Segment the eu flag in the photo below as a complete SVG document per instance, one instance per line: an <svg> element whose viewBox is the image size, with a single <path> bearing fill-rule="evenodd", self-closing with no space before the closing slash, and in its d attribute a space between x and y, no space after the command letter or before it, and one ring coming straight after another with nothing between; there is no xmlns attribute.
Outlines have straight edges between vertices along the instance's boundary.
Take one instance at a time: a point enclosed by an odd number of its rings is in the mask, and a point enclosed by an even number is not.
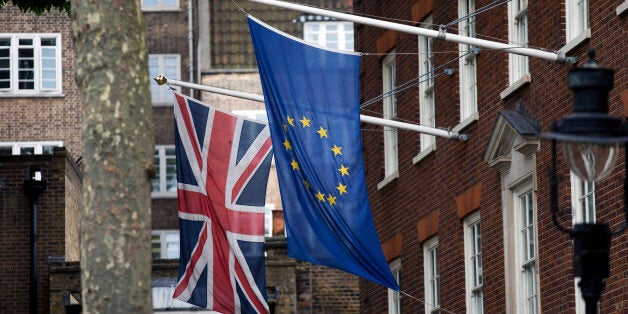
<svg viewBox="0 0 628 314"><path fill-rule="evenodd" d="M307 44L301 40L280 32L249 16L248 21L258 65L268 116L286 224L289 256L311 262L344 270L395 290L399 289L383 254L374 226L367 195L364 173L359 115L359 55L328 50Z"/></svg>

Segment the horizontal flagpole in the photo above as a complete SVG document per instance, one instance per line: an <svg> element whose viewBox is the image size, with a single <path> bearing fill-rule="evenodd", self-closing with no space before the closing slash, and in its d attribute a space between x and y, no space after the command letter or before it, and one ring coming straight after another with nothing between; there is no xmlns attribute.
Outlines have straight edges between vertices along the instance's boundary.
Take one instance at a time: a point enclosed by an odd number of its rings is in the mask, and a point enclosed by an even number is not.
<svg viewBox="0 0 628 314"><path fill-rule="evenodd" d="M506 52L561 63L573 63L577 62L577 58L567 57L563 54L518 46L508 44L455 34L447 33L443 30L439 31L391 22L365 17L323 9L298 4L275 0L248 0L250 1L279 7L319 15L326 16L342 20L401 32L416 35L440 39L453 42L470 45L486 49L503 50Z"/></svg>
<svg viewBox="0 0 628 314"><path fill-rule="evenodd" d="M457 132L436 128L418 125L392 120L363 115L360 115L360 121L365 123L407 130L430 135L452 139L457 139L465 141L469 138L467 134L460 134ZM168 84L214 93L240 98L260 102L264 102L264 96L256 94L203 85L191 83L168 78L162 75L152 78L160 85Z"/></svg>

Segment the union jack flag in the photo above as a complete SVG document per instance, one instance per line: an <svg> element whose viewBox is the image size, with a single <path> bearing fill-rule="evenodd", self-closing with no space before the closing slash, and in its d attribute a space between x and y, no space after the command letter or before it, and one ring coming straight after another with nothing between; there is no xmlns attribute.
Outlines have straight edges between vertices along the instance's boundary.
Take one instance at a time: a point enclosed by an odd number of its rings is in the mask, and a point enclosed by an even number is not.
<svg viewBox="0 0 628 314"><path fill-rule="evenodd" d="M175 298L201 307L224 313L269 313L265 283L264 244L264 209L266 189L272 154L271 139L267 125L228 114L212 108L207 105L176 93L175 117L176 165L177 169L179 218L181 241L179 277L174 294Z"/></svg>

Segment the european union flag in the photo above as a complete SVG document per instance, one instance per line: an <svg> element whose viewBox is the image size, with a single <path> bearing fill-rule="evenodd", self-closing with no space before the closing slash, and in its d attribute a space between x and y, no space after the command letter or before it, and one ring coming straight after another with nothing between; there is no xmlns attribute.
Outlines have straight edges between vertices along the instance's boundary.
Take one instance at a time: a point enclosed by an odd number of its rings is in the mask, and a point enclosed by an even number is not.
<svg viewBox="0 0 628 314"><path fill-rule="evenodd" d="M359 55L328 50L312 46L299 39L290 37L249 16L249 24L265 98L287 230L288 256L350 272L392 289L399 290L382 251L374 226L367 195L364 173L359 115Z"/></svg>

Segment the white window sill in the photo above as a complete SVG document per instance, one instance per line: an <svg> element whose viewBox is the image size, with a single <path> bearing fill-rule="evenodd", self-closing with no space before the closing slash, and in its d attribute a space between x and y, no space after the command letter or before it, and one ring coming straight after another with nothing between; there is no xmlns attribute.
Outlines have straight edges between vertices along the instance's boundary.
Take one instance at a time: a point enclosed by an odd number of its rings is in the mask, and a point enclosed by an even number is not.
<svg viewBox="0 0 628 314"><path fill-rule="evenodd" d="M180 7L176 6L177 7L169 7L156 6L152 7L142 7L141 10L143 12L170 12L181 11Z"/></svg>
<svg viewBox="0 0 628 314"><path fill-rule="evenodd" d="M175 192L151 192L151 198L177 198L177 193Z"/></svg>
<svg viewBox="0 0 628 314"><path fill-rule="evenodd" d="M526 86L531 82L531 77L530 73L527 73L521 78L512 84L500 93L500 97L502 100L507 98L512 94L517 91Z"/></svg>
<svg viewBox="0 0 628 314"><path fill-rule="evenodd" d="M397 180L399 176L399 174L398 170L397 170L383 179L381 182L379 182L377 186L378 190L380 190L392 182Z"/></svg>
<svg viewBox="0 0 628 314"><path fill-rule="evenodd" d="M460 132L462 131L475 122L479 120L479 113L476 111L464 120L462 121L451 130L455 132Z"/></svg>
<svg viewBox="0 0 628 314"><path fill-rule="evenodd" d="M436 148L436 144L435 143L424 149L423 149L418 155L413 158L413 164L416 164L427 157L428 156L433 152L434 152Z"/></svg>
<svg viewBox="0 0 628 314"><path fill-rule="evenodd" d="M618 16L622 15L628 11L628 0L626 0L616 8L616 12L617 16Z"/></svg>
<svg viewBox="0 0 628 314"><path fill-rule="evenodd" d="M0 98L33 98L54 97L65 97L65 94L61 92L43 92L31 93L9 92L0 92Z"/></svg>
<svg viewBox="0 0 628 314"><path fill-rule="evenodd" d="M558 50L559 53L567 54L569 53L583 44L588 41L591 37L591 29L589 28L584 31L584 32L568 42L565 46Z"/></svg>

